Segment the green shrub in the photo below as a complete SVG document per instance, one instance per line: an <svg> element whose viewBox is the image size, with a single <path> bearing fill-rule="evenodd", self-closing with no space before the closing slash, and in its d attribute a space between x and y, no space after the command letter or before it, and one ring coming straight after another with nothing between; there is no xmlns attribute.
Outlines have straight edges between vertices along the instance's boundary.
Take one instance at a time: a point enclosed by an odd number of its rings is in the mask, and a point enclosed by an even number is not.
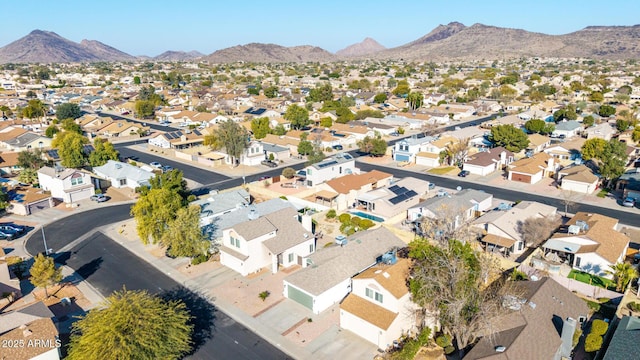
<svg viewBox="0 0 640 360"><path fill-rule="evenodd" d="M350 223L351 218L350 214L344 213L340 215L339 216L339 220L342 224L346 224Z"/></svg>
<svg viewBox="0 0 640 360"><path fill-rule="evenodd" d="M286 201L288 200L286 196L282 195L281 197L280 195L280 198Z"/></svg>
<svg viewBox="0 0 640 360"><path fill-rule="evenodd" d="M135 161L129 160L129 163L133 166L137 166L137 162Z"/></svg>
<svg viewBox="0 0 640 360"><path fill-rule="evenodd" d="M437 337L436 337L435 341L437 345L443 348L447 347L452 345L451 340L451 336L449 335L444 334Z"/></svg>
<svg viewBox="0 0 640 360"><path fill-rule="evenodd" d="M526 280L528 279L527 275L523 272L516 269L515 268L511 274L511 279L515 281L521 281Z"/></svg>
<svg viewBox="0 0 640 360"><path fill-rule="evenodd" d="M597 319L592 322L590 334L599 335L604 335L607 331L609 325L605 321L598 319Z"/></svg>
<svg viewBox="0 0 640 360"><path fill-rule="evenodd" d="M266 290L260 293L259 294L259 298L263 301L267 300L266 299L270 294L270 292Z"/></svg>
<svg viewBox="0 0 640 360"><path fill-rule="evenodd" d="M350 222L353 226L358 227L359 227L362 219L356 216L352 217Z"/></svg>
<svg viewBox="0 0 640 360"><path fill-rule="evenodd" d="M326 217L328 219L334 219L337 215L335 209L331 209L327 212Z"/></svg>
<svg viewBox="0 0 640 360"><path fill-rule="evenodd" d="M366 230L374 226L375 225L373 221L369 219L363 219L360 221L360 225L359 225L361 229Z"/></svg>
<svg viewBox="0 0 640 360"><path fill-rule="evenodd" d="M424 328L421 332L416 339L410 339L406 341L403 345L401 350L392 354L390 359L401 360L413 360L420 348L428 343L431 333L431 328Z"/></svg>
<svg viewBox="0 0 640 360"><path fill-rule="evenodd" d="M580 328L576 328L576 329L573 335L572 344L572 348L575 348L579 342L579 340L583 332L582 331Z"/></svg>
<svg viewBox="0 0 640 360"><path fill-rule="evenodd" d="M448 346L444 348L444 351L446 355L452 354L455 350L456 349L452 346Z"/></svg>
<svg viewBox="0 0 640 360"><path fill-rule="evenodd" d="M602 336L594 334L588 334L585 340L585 351L588 352L593 352L597 351L601 348L603 343L603 339Z"/></svg>
<svg viewBox="0 0 640 360"><path fill-rule="evenodd" d="M187 201L190 202L192 202L196 200L197 198L197 196L193 194L191 194L187 197Z"/></svg>
<svg viewBox="0 0 640 360"><path fill-rule="evenodd" d="M207 253L208 254L202 254L198 255L191 260L191 265L197 265L201 263L203 263L209 260L209 256L211 256Z"/></svg>
<svg viewBox="0 0 640 360"><path fill-rule="evenodd" d="M99 189L95 189L94 193L97 194L101 194L103 193L102 189L98 188Z"/></svg>
<svg viewBox="0 0 640 360"><path fill-rule="evenodd" d="M640 303L636 302L631 302L627 304L628 309L635 312L640 312Z"/></svg>
<svg viewBox="0 0 640 360"><path fill-rule="evenodd" d="M601 306L601 304L596 302L585 300L587 303L588 308L594 312L598 312L600 310Z"/></svg>

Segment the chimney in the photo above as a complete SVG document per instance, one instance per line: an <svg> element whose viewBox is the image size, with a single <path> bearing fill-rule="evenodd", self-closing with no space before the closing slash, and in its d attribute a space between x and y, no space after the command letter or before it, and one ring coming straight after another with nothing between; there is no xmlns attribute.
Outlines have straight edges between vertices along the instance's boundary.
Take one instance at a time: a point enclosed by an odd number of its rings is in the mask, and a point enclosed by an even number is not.
<svg viewBox="0 0 640 360"><path fill-rule="evenodd" d="M301 216L301 223L304 229L312 233L313 233L313 228L312 217L306 213Z"/></svg>
<svg viewBox="0 0 640 360"><path fill-rule="evenodd" d="M577 321L569 316L563 323L561 338L561 342L560 353L561 357L566 358L570 358L573 347L573 336L577 327Z"/></svg>

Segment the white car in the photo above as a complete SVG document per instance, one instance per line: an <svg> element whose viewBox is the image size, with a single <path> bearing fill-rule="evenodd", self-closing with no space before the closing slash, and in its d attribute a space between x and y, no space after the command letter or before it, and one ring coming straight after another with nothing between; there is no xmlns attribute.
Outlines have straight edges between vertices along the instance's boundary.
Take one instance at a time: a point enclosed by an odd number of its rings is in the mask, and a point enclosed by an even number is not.
<svg viewBox="0 0 640 360"><path fill-rule="evenodd" d="M152 167L159 169L163 166L158 162L151 162L149 165Z"/></svg>

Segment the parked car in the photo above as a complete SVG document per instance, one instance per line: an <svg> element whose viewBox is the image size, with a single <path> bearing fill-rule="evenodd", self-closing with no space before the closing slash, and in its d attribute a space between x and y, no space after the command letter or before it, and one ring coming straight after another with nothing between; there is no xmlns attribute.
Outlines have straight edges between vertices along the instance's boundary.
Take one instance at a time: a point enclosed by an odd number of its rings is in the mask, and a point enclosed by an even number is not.
<svg viewBox="0 0 640 360"><path fill-rule="evenodd" d="M102 202L104 202L108 200L110 198L103 194L96 194L94 195L93 195L89 198L93 201Z"/></svg>
<svg viewBox="0 0 640 360"><path fill-rule="evenodd" d="M335 150L343 150L343 146L341 145L334 145L331 147Z"/></svg>
<svg viewBox="0 0 640 360"><path fill-rule="evenodd" d="M396 137L400 135L399 134L398 132L393 132L389 134L391 135L390 136Z"/></svg>
<svg viewBox="0 0 640 360"><path fill-rule="evenodd" d="M635 199L631 197L628 197L623 200L622 205L626 207L634 207L636 202L636 200Z"/></svg>
<svg viewBox="0 0 640 360"><path fill-rule="evenodd" d="M457 175L460 177L465 177L471 173L467 170L463 170Z"/></svg>
<svg viewBox="0 0 640 360"><path fill-rule="evenodd" d="M4 224L0 224L0 231L5 231L5 230L12 233L22 234L25 230L25 226L18 225L11 223L2 223Z"/></svg>
<svg viewBox="0 0 640 360"><path fill-rule="evenodd" d="M446 190L442 189L441 189L437 192L436 196L438 197L442 197L449 196L448 192Z"/></svg>
<svg viewBox="0 0 640 360"><path fill-rule="evenodd" d="M428 188L430 190L436 189L435 188L436 185L433 183L429 183Z"/></svg>
<svg viewBox="0 0 640 360"><path fill-rule="evenodd" d="M278 165L278 164L272 161L267 160L263 160L262 162L261 160L261 164L272 168L276 168Z"/></svg>
<svg viewBox="0 0 640 360"><path fill-rule="evenodd" d="M159 169L163 166L158 162L151 162L149 165L152 167Z"/></svg>
<svg viewBox="0 0 640 360"><path fill-rule="evenodd" d="M164 172L168 172L174 169L172 167L167 165L163 165L162 167L161 165L161 170Z"/></svg>
<svg viewBox="0 0 640 360"><path fill-rule="evenodd" d="M0 231L0 240L12 240L14 238L13 234L7 233Z"/></svg>

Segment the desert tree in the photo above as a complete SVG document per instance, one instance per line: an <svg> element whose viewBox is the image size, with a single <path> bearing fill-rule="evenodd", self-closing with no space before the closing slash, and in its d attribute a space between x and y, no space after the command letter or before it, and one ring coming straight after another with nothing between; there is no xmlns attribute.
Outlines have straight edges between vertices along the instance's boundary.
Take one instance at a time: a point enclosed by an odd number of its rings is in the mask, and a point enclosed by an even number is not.
<svg viewBox="0 0 640 360"><path fill-rule="evenodd" d="M160 240L160 243L167 248L167 254L172 257L186 256L187 257L194 257L206 254L209 247L209 243L200 227L200 207L196 205L184 207L177 210L175 219L169 223Z"/></svg>
<svg viewBox="0 0 640 360"><path fill-rule="evenodd" d="M495 259L480 251L475 249L470 244L450 239L436 245L424 240L415 240L410 244L409 257L414 260L410 273L409 286L414 300L426 316L435 314L443 332L455 339L457 347L461 352L468 346L483 336L490 336L495 332L498 315L503 312L502 303L505 296L516 292L499 277L500 272Z"/></svg>
<svg viewBox="0 0 640 360"><path fill-rule="evenodd" d="M518 221L516 227L518 232L521 236L521 238L527 247L534 248L538 247L541 243L549 238L561 224L561 219L557 216L553 216L549 217L531 217L522 221Z"/></svg>
<svg viewBox="0 0 640 360"><path fill-rule="evenodd" d="M423 214L420 218L419 223L419 228L423 237L429 239L436 240L440 242L445 242L449 239L458 239L465 242L475 240L478 234L468 221L468 216L463 208L458 207L447 204L440 204L435 211Z"/></svg>
<svg viewBox="0 0 640 360"><path fill-rule="evenodd" d="M45 291L45 297L48 298L48 294L47 287L59 283L62 279L61 268L56 268L53 258L46 256L42 254L38 254L35 258L32 266L30 270L30 282L37 287L43 287Z"/></svg>
<svg viewBox="0 0 640 360"><path fill-rule="evenodd" d="M123 289L106 298L102 304L89 312L73 324L69 346L68 359L180 359L191 350L193 329L192 316L183 302L179 300L166 300L143 291L129 291Z"/></svg>

